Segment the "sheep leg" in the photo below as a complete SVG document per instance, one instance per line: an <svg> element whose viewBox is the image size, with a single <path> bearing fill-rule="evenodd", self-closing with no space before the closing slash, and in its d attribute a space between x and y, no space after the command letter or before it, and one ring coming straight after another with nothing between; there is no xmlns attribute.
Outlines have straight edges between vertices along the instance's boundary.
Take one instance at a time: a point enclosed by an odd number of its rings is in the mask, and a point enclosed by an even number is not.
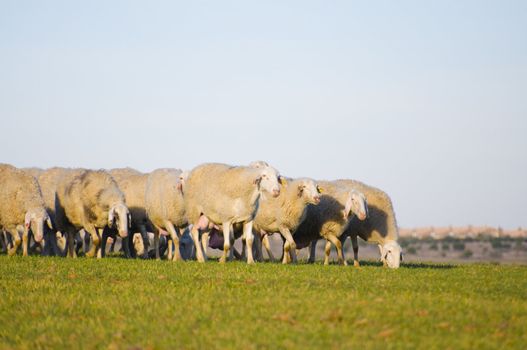
<svg viewBox="0 0 527 350"><path fill-rule="evenodd" d="M0 251L5 252L3 251L7 251L7 245L5 241L4 231L0 230Z"/></svg>
<svg viewBox="0 0 527 350"><path fill-rule="evenodd" d="M23 256L28 256L29 242L29 231L26 227L23 232L22 239L22 244Z"/></svg>
<svg viewBox="0 0 527 350"><path fill-rule="evenodd" d="M355 267L359 267L360 265L358 258L358 253L359 249L357 236L352 234L351 239L353 249L354 257L354 265Z"/></svg>
<svg viewBox="0 0 527 350"><path fill-rule="evenodd" d="M234 227L232 223L230 226L230 246L228 258L228 261L234 261L234 241L235 243L234 234Z"/></svg>
<svg viewBox="0 0 527 350"><path fill-rule="evenodd" d="M275 262L276 260L271 250L269 239L269 235L267 234L263 236L262 243L262 244L265 248L271 262Z"/></svg>
<svg viewBox="0 0 527 350"><path fill-rule="evenodd" d="M142 225L139 225L139 229L143 243L143 258L146 259L148 258L149 244L149 240L147 230L145 225L144 224L140 224Z"/></svg>
<svg viewBox="0 0 527 350"><path fill-rule="evenodd" d="M8 232L12 235L11 236L13 241L13 247L11 247L8 251L8 255L11 256L15 255L21 243L20 235L19 234L18 229L14 229L14 230Z"/></svg>
<svg viewBox="0 0 527 350"><path fill-rule="evenodd" d="M154 234L154 242L155 258L156 260L160 260L159 243L159 228L156 227Z"/></svg>
<svg viewBox="0 0 527 350"><path fill-rule="evenodd" d="M287 255L291 254L292 261L295 263L297 262L296 251L296 244L293 238L289 229L285 228L280 228L280 232L282 235L286 240L288 244L286 246L284 243L284 249L287 249L287 251L284 251L284 254Z"/></svg>
<svg viewBox="0 0 527 350"><path fill-rule="evenodd" d="M47 230L48 232L48 238L46 241L46 245L49 249L49 254L52 256L60 256L61 254L61 250L59 249L57 239L56 232L48 228Z"/></svg>
<svg viewBox="0 0 527 350"><path fill-rule="evenodd" d="M94 227L90 227L89 229L85 227L85 231L88 232L92 239L92 245L91 245L89 250L86 254L87 257L95 257L97 256L100 243L100 238L98 235L97 229Z"/></svg>
<svg viewBox="0 0 527 350"><path fill-rule="evenodd" d="M328 238L335 246L337 250L338 262L342 265L347 265L347 263L344 259L342 249L342 245L341 241L337 237L330 235Z"/></svg>
<svg viewBox="0 0 527 350"><path fill-rule="evenodd" d="M327 239L325 246L325 252L324 265L329 265L329 259L331 248L331 242L328 240Z"/></svg>
<svg viewBox="0 0 527 350"><path fill-rule="evenodd" d="M168 249L167 256L167 260L171 261L172 259L173 261L173 242L171 238L169 239L167 236L167 251Z"/></svg>
<svg viewBox="0 0 527 350"><path fill-rule="evenodd" d="M254 238L255 256L255 260L261 262L265 261L263 259L262 241L261 236L259 233L254 233L254 230L253 232Z"/></svg>
<svg viewBox="0 0 527 350"><path fill-rule="evenodd" d="M174 245L173 256L172 258L169 256L169 260L175 261L179 261L182 260L180 253L179 235L174 226L171 222L167 220L165 223L165 227L169 233L171 238ZM173 246L172 245L171 243L169 247ZM170 252L169 253L169 255L172 255Z"/></svg>
<svg viewBox="0 0 527 350"><path fill-rule="evenodd" d="M106 253L107 241L110 237L110 236L109 232L105 229L104 229L101 234L100 253L99 251L97 252L101 254L101 257L105 257ZM110 247L115 243L116 239L113 239L112 237L112 243L111 241Z"/></svg>
<svg viewBox="0 0 527 350"><path fill-rule="evenodd" d="M316 255L316 247L318 240L313 240L310 244L310 252L308 260L308 263L312 263L311 264L315 263Z"/></svg>
<svg viewBox="0 0 527 350"><path fill-rule="evenodd" d="M202 248L205 255L207 254L207 251L210 237L209 232L204 232L202 235L201 240Z"/></svg>
<svg viewBox="0 0 527 350"><path fill-rule="evenodd" d="M203 252L199 238L199 229L197 225L193 225L193 226L190 232L195 246L196 252L196 257L198 262L205 262L205 260Z"/></svg>
<svg viewBox="0 0 527 350"><path fill-rule="evenodd" d="M225 263L229 258L231 254L231 235L232 233L231 226L230 222L224 222L222 225L224 240L224 246L223 253L221 257L219 262L221 263Z"/></svg>
<svg viewBox="0 0 527 350"><path fill-rule="evenodd" d="M105 245L103 245L102 238L104 234L104 230L102 229L97 229L96 232L96 237L98 238L98 242L96 244L97 259L103 258L105 254Z"/></svg>
<svg viewBox="0 0 527 350"><path fill-rule="evenodd" d="M243 225L243 233L245 237L245 241L247 246L246 250L247 258L247 263L249 264L253 264L255 263L253 255L253 244L254 240L253 229L253 221L249 221Z"/></svg>
<svg viewBox="0 0 527 350"><path fill-rule="evenodd" d="M78 257L74 248L75 234L73 231L69 230L66 233L66 249L65 253L67 257L74 258Z"/></svg>

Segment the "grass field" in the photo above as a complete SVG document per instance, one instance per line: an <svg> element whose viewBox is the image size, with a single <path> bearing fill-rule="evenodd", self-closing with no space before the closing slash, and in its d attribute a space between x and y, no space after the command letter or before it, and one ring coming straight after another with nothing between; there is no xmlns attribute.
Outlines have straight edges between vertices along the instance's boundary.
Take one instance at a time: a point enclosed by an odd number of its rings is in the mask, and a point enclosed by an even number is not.
<svg viewBox="0 0 527 350"><path fill-rule="evenodd" d="M76 260L36 257L25 258L0 256L0 348L201 348L275 349L280 348L385 348L460 349L513 348L524 349L527 342L527 267L491 265L407 265L397 270L389 270L373 264L359 268L300 264L295 266L265 263L252 266L237 262L221 265L215 262L206 263L127 260L116 258L97 260L80 258Z"/></svg>

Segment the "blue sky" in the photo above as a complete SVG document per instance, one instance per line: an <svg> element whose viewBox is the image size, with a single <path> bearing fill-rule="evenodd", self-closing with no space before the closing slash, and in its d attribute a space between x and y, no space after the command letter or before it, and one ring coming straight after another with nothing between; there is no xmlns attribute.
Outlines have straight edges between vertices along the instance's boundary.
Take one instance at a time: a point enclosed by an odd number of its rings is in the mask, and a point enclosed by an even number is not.
<svg viewBox="0 0 527 350"><path fill-rule="evenodd" d="M287 176L308 176L317 179L354 178L382 188L392 196L401 226L484 224L508 227L527 226L527 1L200 1L187 2L91 1L0 1L0 161L23 167L76 166L98 168L130 166L147 172L158 167L190 168L208 160L241 165L257 159L267 160Z"/></svg>

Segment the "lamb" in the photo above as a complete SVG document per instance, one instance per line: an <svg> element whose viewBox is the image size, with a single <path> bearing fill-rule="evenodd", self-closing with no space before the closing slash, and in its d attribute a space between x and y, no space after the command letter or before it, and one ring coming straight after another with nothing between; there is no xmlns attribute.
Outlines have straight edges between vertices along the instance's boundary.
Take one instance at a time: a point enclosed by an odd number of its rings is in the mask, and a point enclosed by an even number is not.
<svg viewBox="0 0 527 350"><path fill-rule="evenodd" d="M306 216L307 208L309 204L316 205L320 202L320 196L321 190L313 180L305 178L291 180L287 179L288 185L282 187L280 195L275 198L269 198L260 201L260 205L257 213L254 219L253 229L263 237L263 244L266 248L271 259L274 259L270 250L267 235L276 232L280 232L284 239L289 243L285 248L283 263L288 263L286 258L290 251L293 255L293 260L296 261L296 256L294 253L296 246L293 235L298 226L302 223Z"/></svg>
<svg viewBox="0 0 527 350"><path fill-rule="evenodd" d="M84 228L90 235L92 239L92 246L86 256L96 256L100 259L103 255L101 248L101 239L104 228L117 226L118 232L122 238L127 237L129 228L130 214L125 201L125 197L110 174L103 170L96 171L84 170L79 174L71 178L62 178L57 190L55 208L57 226L61 232L67 232L67 256L75 257L73 242L76 231Z"/></svg>
<svg viewBox="0 0 527 350"><path fill-rule="evenodd" d="M169 234L175 246L175 248L172 255L172 246L170 243L168 258L170 260L177 261L181 260L179 244L179 239L181 235L180 229L184 229L188 224L185 211L185 205L183 195L183 186L185 173L178 169L157 169L149 175L146 183L145 200L146 211L148 218L155 228L154 233L154 246L156 259L160 259L159 248L159 235L162 230L166 230Z"/></svg>
<svg viewBox="0 0 527 350"><path fill-rule="evenodd" d="M363 193L367 198L369 217L364 221L352 220L345 233L344 232L343 241L347 236L351 236L354 254L354 265L359 266L358 255L358 245L357 238L358 236L368 242L378 244L383 265L392 268L398 268L402 259L401 247L398 243L399 233L394 210L391 199L384 191L354 180L338 180L337 183L349 189L355 189Z"/></svg>
<svg viewBox="0 0 527 350"><path fill-rule="evenodd" d="M30 228L33 233L36 242L41 242L44 236L44 222L51 230L52 226L50 218L46 210L40 187L36 179L32 176L19 169L7 164L0 164L0 230L5 230L13 237L13 247L7 251L10 256L15 255L21 242L20 235L22 233L23 247L23 255L27 257L28 251L28 236Z"/></svg>
<svg viewBox="0 0 527 350"><path fill-rule="evenodd" d="M191 233L196 249L196 254L198 262L204 262L203 252L199 240L200 231L209 232L214 226L218 227L221 225L224 237L224 248L220 262L224 263L232 254L233 224L243 224L243 232L248 247L247 262L254 263L252 251L253 237L253 221L256 214L262 193L269 192L276 198L280 193L279 174L273 167L257 168L241 166L236 167L217 163L208 163L196 167L191 172L186 183L185 196L185 205L188 221L193 224Z"/></svg>
<svg viewBox="0 0 527 350"><path fill-rule="evenodd" d="M351 220L353 213L357 216L359 220L365 220L368 215L366 199L364 195L356 190L351 190L334 182L324 181L316 181L322 187L325 194L321 196L320 204L316 206L309 205L306 218L298 228L294 236L298 248L303 248L308 246L312 242L320 238L326 239L326 256L324 262L325 265L329 264L329 254L332 242L335 246L337 250L339 264L348 265L343 255L341 242L339 239L344 233ZM288 259L287 253L283 255ZM284 252L286 248L284 244Z"/></svg>
<svg viewBox="0 0 527 350"><path fill-rule="evenodd" d="M128 246L132 243L132 252L144 258L148 258L148 241L147 232L153 230L148 220L145 203L145 193L147 180L149 175L130 168L121 168L119 169L113 169L108 172L110 173L125 196L126 203L131 215L131 220L130 227L132 233L140 232L140 236L133 235L132 242L127 239L123 240L123 244ZM140 247L141 244L140 239L145 247ZM143 253L139 254L138 250Z"/></svg>

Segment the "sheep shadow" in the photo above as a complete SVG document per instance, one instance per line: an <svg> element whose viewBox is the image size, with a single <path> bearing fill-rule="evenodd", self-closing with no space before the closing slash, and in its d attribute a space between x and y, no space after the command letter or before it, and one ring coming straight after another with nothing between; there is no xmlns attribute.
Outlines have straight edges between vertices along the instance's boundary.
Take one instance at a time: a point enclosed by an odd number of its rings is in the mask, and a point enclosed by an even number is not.
<svg viewBox="0 0 527 350"><path fill-rule="evenodd" d="M453 264L432 263L428 263L402 262L401 264L401 268L418 269L452 269L460 267ZM360 266L376 266L381 267L383 266L382 262L376 261L360 261Z"/></svg>

